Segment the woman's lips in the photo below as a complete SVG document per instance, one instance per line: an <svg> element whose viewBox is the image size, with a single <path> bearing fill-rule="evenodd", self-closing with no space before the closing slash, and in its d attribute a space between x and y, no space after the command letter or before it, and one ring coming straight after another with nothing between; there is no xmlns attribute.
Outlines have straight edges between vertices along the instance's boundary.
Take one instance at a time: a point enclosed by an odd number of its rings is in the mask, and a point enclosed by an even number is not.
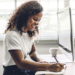
<svg viewBox="0 0 75 75"><path fill-rule="evenodd" d="M31 25L33 29L34 28L37 26Z"/></svg>

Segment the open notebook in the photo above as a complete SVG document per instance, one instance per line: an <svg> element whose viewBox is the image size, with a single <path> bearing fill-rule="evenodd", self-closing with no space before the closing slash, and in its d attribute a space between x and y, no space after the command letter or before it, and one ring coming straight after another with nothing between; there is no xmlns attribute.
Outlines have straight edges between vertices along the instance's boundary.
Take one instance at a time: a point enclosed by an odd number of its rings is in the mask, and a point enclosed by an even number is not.
<svg viewBox="0 0 75 75"><path fill-rule="evenodd" d="M38 71L34 74L36 75L43 74L48 74L52 75L50 74L55 75L63 75L65 71L67 66L65 65L63 66L65 67L61 72L57 72L45 71Z"/></svg>

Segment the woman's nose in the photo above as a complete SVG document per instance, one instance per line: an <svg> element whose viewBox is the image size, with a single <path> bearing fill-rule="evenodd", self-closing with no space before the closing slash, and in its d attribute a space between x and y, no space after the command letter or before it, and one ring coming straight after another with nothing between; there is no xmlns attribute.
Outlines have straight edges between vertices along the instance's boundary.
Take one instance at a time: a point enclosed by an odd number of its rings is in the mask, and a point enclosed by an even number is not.
<svg viewBox="0 0 75 75"><path fill-rule="evenodd" d="M34 23L37 25L40 23L37 21Z"/></svg>

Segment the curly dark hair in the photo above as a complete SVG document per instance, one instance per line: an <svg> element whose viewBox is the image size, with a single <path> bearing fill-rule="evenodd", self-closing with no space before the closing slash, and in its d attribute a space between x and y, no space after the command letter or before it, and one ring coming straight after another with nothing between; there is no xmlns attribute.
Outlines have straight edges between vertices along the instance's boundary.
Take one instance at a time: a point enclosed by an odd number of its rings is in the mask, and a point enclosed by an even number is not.
<svg viewBox="0 0 75 75"><path fill-rule="evenodd" d="M14 11L12 16L10 18L8 22L7 27L4 33L5 33L6 35L7 31L13 30L15 28L19 29L17 30L20 31L21 36L23 31L22 28L26 28L25 27L27 24L28 18L33 15L37 14L43 11L43 9L39 2L37 1L28 1L30 2L26 2L24 3ZM27 32L30 37L34 36L36 32L39 33L38 27L34 27L36 28L32 31L30 31L28 30Z"/></svg>

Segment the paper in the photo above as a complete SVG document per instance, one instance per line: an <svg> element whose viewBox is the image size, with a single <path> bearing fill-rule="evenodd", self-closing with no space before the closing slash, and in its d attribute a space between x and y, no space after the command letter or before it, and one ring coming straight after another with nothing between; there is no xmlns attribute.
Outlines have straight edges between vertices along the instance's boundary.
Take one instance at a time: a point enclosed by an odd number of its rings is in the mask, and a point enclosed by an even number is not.
<svg viewBox="0 0 75 75"><path fill-rule="evenodd" d="M48 74L52 75L50 74L55 75L63 75L65 71L65 70L64 68L61 72L57 72L45 71L38 71L34 74L36 75L43 74ZM64 67L66 68L66 64Z"/></svg>

